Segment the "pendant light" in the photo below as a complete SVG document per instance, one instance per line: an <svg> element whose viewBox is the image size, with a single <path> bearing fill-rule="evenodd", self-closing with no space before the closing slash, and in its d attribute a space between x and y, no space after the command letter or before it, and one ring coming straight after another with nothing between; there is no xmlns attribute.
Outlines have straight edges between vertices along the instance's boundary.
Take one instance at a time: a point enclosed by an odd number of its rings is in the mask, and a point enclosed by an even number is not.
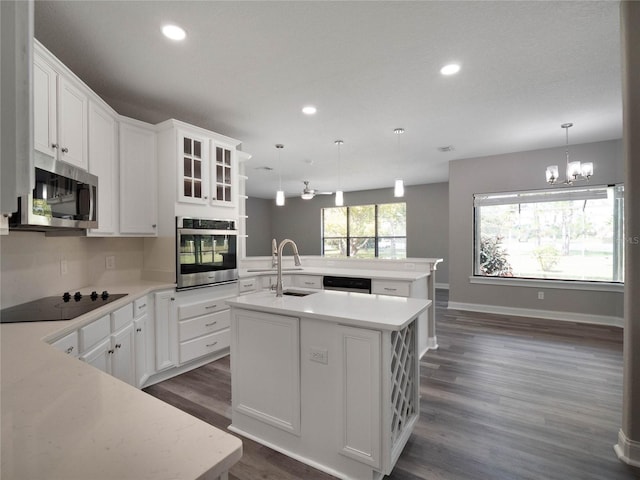
<svg viewBox="0 0 640 480"><path fill-rule="evenodd" d="M394 197L404 197L404 181L400 178L396 178L394 185ZM406 131L402 128L395 128L394 131L398 138L398 156L400 159L400 135Z"/></svg>
<svg viewBox="0 0 640 480"><path fill-rule="evenodd" d="M281 173L281 151L284 147L284 144L276 144L275 146L278 150L278 160L279 182L279 188L276 194L276 206L285 206L285 200L284 191L282 190Z"/></svg>
<svg viewBox="0 0 640 480"><path fill-rule="evenodd" d="M344 143L343 140L337 140L334 142L337 146L338 152L338 189L335 194L335 206L344 206L344 201L342 188L341 171L341 145Z"/></svg>
<svg viewBox="0 0 640 480"><path fill-rule="evenodd" d="M560 183L568 185L575 183L573 182L584 180L589 181L594 172L593 163L591 162L570 161L569 154L569 148L568 129L572 127L573 123L566 123L561 125L561 128L565 129L566 139L565 153L566 167L566 179ZM557 165L552 165L547 167L546 172L546 181L550 184L554 184L558 183L559 177L559 170Z"/></svg>

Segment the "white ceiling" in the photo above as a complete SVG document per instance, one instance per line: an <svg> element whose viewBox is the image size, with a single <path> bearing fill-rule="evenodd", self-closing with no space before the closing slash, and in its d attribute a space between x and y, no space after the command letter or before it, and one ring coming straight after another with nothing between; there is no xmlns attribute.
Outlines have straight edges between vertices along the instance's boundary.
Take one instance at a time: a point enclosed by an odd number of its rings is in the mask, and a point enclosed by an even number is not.
<svg viewBox="0 0 640 480"><path fill-rule="evenodd" d="M278 184L278 154L275 143L285 144L281 158L282 185L288 196L299 194L306 179L317 190L336 190L338 182L336 138L345 140L341 150L343 191L391 187L396 176L401 175L407 185L447 181L450 160L564 145L563 122L574 122L569 141L579 143L621 138L622 128L619 3L607 1L515 2L288 1L231 2L149 1L37 1L35 5L35 36L121 114L154 123L173 117L243 141L242 149L254 156L247 166L249 195L266 198L274 197ZM183 43L174 43L161 36L160 25L171 21L185 27L188 37ZM442 77L438 69L452 60L463 65L459 75ZM311 118L301 114L302 105L315 104L319 112ZM441 154L436 148L453 144L455 151ZM407 130L399 139L392 131L398 126Z"/></svg>

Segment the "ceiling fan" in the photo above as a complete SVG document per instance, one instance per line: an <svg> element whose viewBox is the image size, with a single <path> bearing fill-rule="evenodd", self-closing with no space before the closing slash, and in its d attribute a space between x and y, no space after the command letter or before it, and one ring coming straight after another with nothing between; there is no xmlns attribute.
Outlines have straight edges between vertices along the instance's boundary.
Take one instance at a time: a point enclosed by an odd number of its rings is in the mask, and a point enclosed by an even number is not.
<svg viewBox="0 0 640 480"><path fill-rule="evenodd" d="M303 181L303 182L305 186L302 192L301 197L303 199L308 200L314 198L315 195L330 195L334 192L323 192L312 189L309 186L309 181Z"/></svg>

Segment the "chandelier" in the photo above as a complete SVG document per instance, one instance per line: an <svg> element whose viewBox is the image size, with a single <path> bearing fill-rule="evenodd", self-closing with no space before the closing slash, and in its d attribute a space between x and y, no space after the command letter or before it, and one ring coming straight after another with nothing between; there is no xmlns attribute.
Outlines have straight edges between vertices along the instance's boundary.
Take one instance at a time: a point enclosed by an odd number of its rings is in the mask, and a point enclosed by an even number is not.
<svg viewBox="0 0 640 480"><path fill-rule="evenodd" d="M561 125L561 128L565 129L566 135L566 148L565 152L566 156L566 180L559 182L559 170L557 165L548 166L546 170L546 181L550 184L555 184L560 183L570 185L577 181L585 180L588 181L593 175L593 163L591 162L570 161L569 152L569 148L568 129L574 125L571 123L566 123Z"/></svg>

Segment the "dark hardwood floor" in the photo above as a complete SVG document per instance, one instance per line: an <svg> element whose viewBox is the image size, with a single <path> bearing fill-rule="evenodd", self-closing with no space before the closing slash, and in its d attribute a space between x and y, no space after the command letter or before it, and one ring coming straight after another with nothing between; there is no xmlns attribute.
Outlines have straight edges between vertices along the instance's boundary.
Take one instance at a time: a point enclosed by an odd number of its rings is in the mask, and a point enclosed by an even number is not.
<svg viewBox="0 0 640 480"><path fill-rule="evenodd" d="M534 480L638 479L640 473L617 460L613 450L621 420L622 390L622 329L599 326L447 310L448 292L438 290L436 307L438 350L428 352L421 361L421 417L390 478L396 480ZM231 383L228 357L146 389L148 393L224 430L230 423ZM317 480L334 478L242 437L244 456L230 471L230 480L293 479Z"/></svg>

